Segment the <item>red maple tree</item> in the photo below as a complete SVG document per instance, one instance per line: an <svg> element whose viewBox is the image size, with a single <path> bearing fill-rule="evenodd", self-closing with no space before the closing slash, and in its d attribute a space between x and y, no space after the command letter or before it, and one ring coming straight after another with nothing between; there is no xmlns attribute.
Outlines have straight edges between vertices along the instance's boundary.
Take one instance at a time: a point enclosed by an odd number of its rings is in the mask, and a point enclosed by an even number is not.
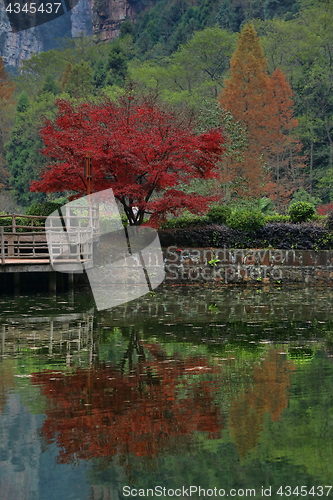
<svg viewBox="0 0 333 500"><path fill-rule="evenodd" d="M150 359L133 364L129 373L125 375L119 367L102 365L89 370L80 368L70 373L49 371L33 374L32 383L40 385L42 394L48 398L45 411L47 417L43 425L42 434L47 442L57 441L60 447L59 462L66 463L80 459L88 459L96 457L109 457L116 454L125 455L131 453L137 456L154 456L173 447L178 439L189 440L195 431L207 432L209 438L218 438L223 427L224 418L214 400L214 387L210 380L191 380L191 384L186 385L186 378L203 373L214 373L204 357L190 357L183 359L176 356L168 357L158 344L141 344Z"/></svg>
<svg viewBox="0 0 333 500"><path fill-rule="evenodd" d="M41 152L52 160L41 175L41 179L32 183L30 191L63 192L70 189L77 193L72 199L86 194L86 182L83 171L84 158L87 152L91 152L93 160L94 192L112 188L115 197L122 205L131 224L141 225L146 213L151 215L149 225L157 228L168 212L177 215L186 209L194 213L204 213L213 198L185 192L176 188L181 184L188 184L194 178L212 178L218 176L216 165L224 150L222 130L215 130L197 136L191 129L189 121L181 120L175 113L162 110L154 103L149 101L135 102L130 92L118 105L108 100L99 104L91 103L80 104L75 108L65 100L56 101L59 109L56 123L47 122L42 131L45 147ZM137 214L132 208L138 207Z"/></svg>

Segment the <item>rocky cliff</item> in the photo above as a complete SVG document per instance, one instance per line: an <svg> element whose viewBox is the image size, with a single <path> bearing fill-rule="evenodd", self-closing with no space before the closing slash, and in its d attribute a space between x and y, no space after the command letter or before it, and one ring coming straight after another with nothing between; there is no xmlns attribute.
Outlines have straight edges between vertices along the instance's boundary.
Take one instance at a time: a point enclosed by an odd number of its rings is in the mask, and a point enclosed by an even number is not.
<svg viewBox="0 0 333 500"><path fill-rule="evenodd" d="M41 52L43 48L41 41L38 36L37 28L34 28L16 33L12 31L9 20L6 13L4 4L0 1L0 54L3 58L5 65L18 66L23 59L28 59L33 52Z"/></svg>
<svg viewBox="0 0 333 500"><path fill-rule="evenodd" d="M14 33L11 27L4 5L0 0L0 53L6 65L18 67L23 59L28 59L34 53L49 50L56 46L54 39L69 36L75 37L82 31L88 34L100 34L102 40L111 40L119 35L121 24L125 19L134 20L140 11L146 8L150 4L145 0L80 0L72 10L54 20L42 25ZM151 0L151 4L156 3Z"/></svg>
<svg viewBox="0 0 333 500"><path fill-rule="evenodd" d="M111 0L93 0L92 8L93 34L100 34L102 40L111 40L119 35L121 24L125 19L134 20L140 11L147 8L146 2L141 1Z"/></svg>

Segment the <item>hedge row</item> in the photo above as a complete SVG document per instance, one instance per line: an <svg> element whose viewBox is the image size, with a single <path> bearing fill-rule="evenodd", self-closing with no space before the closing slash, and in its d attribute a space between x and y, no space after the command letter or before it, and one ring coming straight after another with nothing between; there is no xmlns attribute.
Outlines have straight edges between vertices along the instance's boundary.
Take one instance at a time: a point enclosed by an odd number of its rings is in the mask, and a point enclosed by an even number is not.
<svg viewBox="0 0 333 500"><path fill-rule="evenodd" d="M224 246L228 248L267 248L271 247L277 249L295 249L306 250L333 249L333 234L325 228L314 223L300 223L296 224L286 223L272 223L259 230L255 233L245 233L241 231L222 226L214 225L188 229L159 229L159 235L162 248L163 247L175 246L180 247L208 247L223 248Z"/></svg>

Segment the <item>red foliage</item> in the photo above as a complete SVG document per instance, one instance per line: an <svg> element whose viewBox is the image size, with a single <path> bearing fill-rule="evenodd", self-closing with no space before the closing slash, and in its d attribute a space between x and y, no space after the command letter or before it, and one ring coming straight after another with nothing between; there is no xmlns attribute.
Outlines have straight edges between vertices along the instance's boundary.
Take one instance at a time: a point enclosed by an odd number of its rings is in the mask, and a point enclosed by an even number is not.
<svg viewBox="0 0 333 500"><path fill-rule="evenodd" d="M326 215L333 210L333 204L322 204L324 205L319 205L317 209L317 213L320 215Z"/></svg>
<svg viewBox="0 0 333 500"><path fill-rule="evenodd" d="M153 456L172 447L180 436L189 438L195 430L207 432L210 438L218 437L223 425L223 420L213 399L213 389L211 381L192 381L190 386L186 386L186 377L212 371L205 358L190 357L185 360L175 357L169 358L162 352L158 344L146 344L145 346L153 360L138 363L128 375L123 375L118 368L107 366L100 366L90 370L79 368L71 373L45 371L33 375L32 382L41 386L41 393L47 397L46 417L41 433L49 443L56 438L61 449L59 461L66 463L72 460L132 453L138 456ZM183 395L179 397L180 386Z"/></svg>
<svg viewBox="0 0 333 500"><path fill-rule="evenodd" d="M56 124L48 121L41 133L46 147L41 153L53 160L41 174L41 180L32 182L31 191L61 192L68 190L76 191L78 197L86 193L86 183L83 174L83 164L86 153L91 151L93 159L94 192L112 188L116 199L121 202L132 224L142 224L145 213L152 214L149 225L157 227L165 218L167 213L178 214L187 209L194 213L203 213L212 199L194 194L186 194L177 188L180 183L188 184L194 178L212 178L218 175L215 166L224 151L222 132L216 130L197 136L192 132L188 123L182 123L175 114L165 112L146 102L135 104L129 95L119 106L108 100L100 104L79 104L75 110L69 102L62 100L56 101L59 109ZM132 206L140 208L137 215L133 214Z"/></svg>

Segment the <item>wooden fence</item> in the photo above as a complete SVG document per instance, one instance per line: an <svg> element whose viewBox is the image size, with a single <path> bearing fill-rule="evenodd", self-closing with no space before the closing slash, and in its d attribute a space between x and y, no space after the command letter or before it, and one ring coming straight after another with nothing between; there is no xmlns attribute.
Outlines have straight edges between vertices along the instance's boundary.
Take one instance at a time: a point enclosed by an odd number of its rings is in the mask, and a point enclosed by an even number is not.
<svg viewBox="0 0 333 500"><path fill-rule="evenodd" d="M87 207L66 205L66 211L61 220L59 216L49 217L49 223L46 229L45 224L46 216L10 215L0 215L0 224L4 217L12 220L10 224L0 226L0 261L2 265L6 264L6 260L16 261L40 259L57 260L63 254L63 261L73 262L92 261L93 257L93 247L92 238L97 238L99 234L99 214L98 207L91 206ZM48 240L52 247L51 256L49 253ZM21 222L29 221L28 225Z"/></svg>

